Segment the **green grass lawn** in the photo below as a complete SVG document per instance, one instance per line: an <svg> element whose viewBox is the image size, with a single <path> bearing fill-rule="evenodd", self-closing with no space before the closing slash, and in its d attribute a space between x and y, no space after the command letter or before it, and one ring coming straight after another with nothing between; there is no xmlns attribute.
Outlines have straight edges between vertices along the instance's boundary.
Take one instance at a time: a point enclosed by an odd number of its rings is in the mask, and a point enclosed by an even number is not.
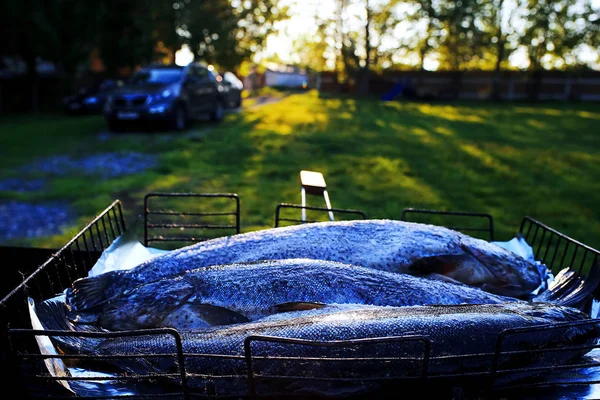
<svg viewBox="0 0 600 400"><path fill-rule="evenodd" d="M62 236L18 242L23 245L56 247L61 245L115 199L122 199L127 220L134 221L142 212L144 195L149 192L232 192L240 195L242 232L273 227L276 204L284 202L300 203L299 173L301 169L320 171L325 177L333 207L363 210L368 217L399 219L403 209L408 207L489 213L494 216L497 240L507 240L513 237L523 216L531 216L597 249L600 245L600 105L576 103L512 104L483 102L437 103L386 102L333 97L320 98L316 92L286 96L280 102L247 109L240 114L229 114L221 124L197 123L192 128L193 134L165 133L133 133L118 135L98 135L106 129L102 117L70 117L47 115L4 118L0 120L0 141L4 156L0 158L1 178L17 176L13 169L38 158L61 154L77 157L110 151L129 150L158 155L159 167L140 174L107 180L93 179L83 176L53 177L51 188L41 193L0 192L0 198L27 201L62 199L70 201L80 219ZM308 197L309 205L324 206L323 198Z"/></svg>

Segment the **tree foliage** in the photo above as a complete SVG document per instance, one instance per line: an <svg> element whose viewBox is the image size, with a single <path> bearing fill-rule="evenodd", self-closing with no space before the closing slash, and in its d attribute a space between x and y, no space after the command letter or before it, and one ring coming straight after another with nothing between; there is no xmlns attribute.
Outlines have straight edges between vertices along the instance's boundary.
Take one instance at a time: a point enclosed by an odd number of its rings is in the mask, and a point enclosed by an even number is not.
<svg viewBox="0 0 600 400"><path fill-rule="evenodd" d="M37 57L60 64L66 71L71 72L79 65L86 62L92 50L97 49L105 67L112 74L122 67L131 67L165 59L174 62L174 53L184 44L189 44L199 58L230 68L234 68L264 46L266 38L273 30L274 22L286 17L286 9L277 7L276 0L176 0L172 1L156 0L97 0L93 1L61 0L50 1L31 0L19 2L15 1L2 2L0 6L2 56L18 56L27 60Z"/></svg>
<svg viewBox="0 0 600 400"><path fill-rule="evenodd" d="M267 36L274 30L274 22L286 17L286 9L277 6L277 0L170 0L96 0L92 1L70 0L21 0L0 2L0 59L20 60L25 63L32 83L34 110L37 96L36 84L37 78L36 66L39 60L51 61L62 71L71 76L79 69L86 66L92 53L98 54L107 73L114 76L123 68L133 69L151 62L174 62L175 52L184 44L189 45L198 59L229 69L234 69L263 47Z"/></svg>
<svg viewBox="0 0 600 400"><path fill-rule="evenodd" d="M37 59L51 61L67 72L73 72L80 61L86 59L93 48L100 22L97 16L103 11L103 4L92 2L88 3L75 0L45 1L28 0L30 1L6 1L0 3L0 55L7 56L19 57L30 65L30 69L34 69Z"/></svg>
<svg viewBox="0 0 600 400"><path fill-rule="evenodd" d="M356 76L366 68L374 70L390 67L459 70L474 69L501 70L509 67L509 60L514 56L527 58L529 63L528 69L572 68L583 62L576 56L584 46L597 52L599 48L600 10L589 0L344 0L335 0L337 11L331 16L319 16L319 24L332 25L337 28L320 30L312 45L304 38L303 44L309 48L319 48L320 54L337 54L337 65L342 65L347 77Z"/></svg>
<svg viewBox="0 0 600 400"><path fill-rule="evenodd" d="M561 68L574 62L572 52L580 45L586 43L597 43L597 15L594 11L590 2L574 2L570 0L523 0L525 28L519 38L519 44L526 49L531 70L536 70L555 67Z"/></svg>

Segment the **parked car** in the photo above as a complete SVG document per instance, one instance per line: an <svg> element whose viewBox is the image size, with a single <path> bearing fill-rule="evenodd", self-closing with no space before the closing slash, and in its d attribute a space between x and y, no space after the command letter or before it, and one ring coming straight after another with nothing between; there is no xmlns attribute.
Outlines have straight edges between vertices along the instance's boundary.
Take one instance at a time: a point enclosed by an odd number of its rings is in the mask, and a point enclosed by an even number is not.
<svg viewBox="0 0 600 400"><path fill-rule="evenodd" d="M167 122L169 129L181 131L185 129L189 121L204 115L209 114L211 120L220 121L223 117L225 105L225 101L222 94L223 86L217 79L214 73L205 65L194 63L184 67L175 65L163 65L146 67L135 73L127 84L116 90L109 97L105 105L104 115L110 130L119 131L126 125L147 122Z"/></svg>
<svg viewBox="0 0 600 400"><path fill-rule="evenodd" d="M223 97L228 108L239 108L242 103L242 98L243 84L241 80L237 78L237 76L231 72L228 71L218 76L217 79L220 80L223 85Z"/></svg>
<svg viewBox="0 0 600 400"><path fill-rule="evenodd" d="M106 79L80 89L77 94L63 98L63 107L66 112L71 115L78 114L102 114L106 100L112 91L117 87L119 82L116 80L110 79Z"/></svg>

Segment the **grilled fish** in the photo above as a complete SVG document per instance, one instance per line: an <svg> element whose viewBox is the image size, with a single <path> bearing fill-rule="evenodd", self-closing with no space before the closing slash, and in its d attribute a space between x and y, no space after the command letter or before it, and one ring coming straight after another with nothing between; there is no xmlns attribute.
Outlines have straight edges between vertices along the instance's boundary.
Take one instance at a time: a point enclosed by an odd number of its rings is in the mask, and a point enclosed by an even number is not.
<svg viewBox="0 0 600 400"><path fill-rule="evenodd" d="M302 376L302 380L293 383L307 390L312 378L327 379L350 377L358 382L362 379L419 377L423 370L425 354L429 355L427 372L429 376L490 371L499 334L509 329L533 328L529 332L504 335L501 349L503 353L498 360L497 368L517 368L560 364L584 354L589 350L582 347L596 342L599 333L596 321L574 308L542 303L517 302L504 304L392 307L345 305L299 312L291 315L278 314L253 322L209 328L198 332L182 332L182 346L188 373L201 374L216 385L218 394L228 394L237 387L219 376L235 377L244 384L247 374L244 345L246 341L251 340L248 346L254 358L253 371L265 375ZM51 338L64 354L105 355L137 355L168 354L176 352L174 340L166 333L133 337L114 337L96 338L72 336L58 336ZM109 360L98 357L97 363L109 362L129 373L173 373L177 371L176 359L153 357ZM45 329L71 330L80 328L66 320L64 303L46 303L38 304L37 312ZM302 339L311 343L282 343L270 338ZM203 385L205 380L190 380L191 385ZM382 341L364 342L375 338L388 338ZM326 346L315 346L323 342L331 342ZM325 361L326 356L338 361ZM263 338L246 339L258 335ZM286 357L280 361L273 357ZM342 362L343 357L352 359Z"/></svg>
<svg viewBox="0 0 600 400"><path fill-rule="evenodd" d="M214 325L230 324L255 320L279 312L319 308L326 304L367 304L385 306L405 306L435 304L496 304L518 300L508 297L495 295L467 285L433 281L429 279L360 267L336 262L306 259L288 259L198 268L129 289L105 302L100 302L94 297L101 294L102 277L85 278L77 282L75 292L69 297L70 317L74 322L97 325L110 330L131 330L162 327L171 327L181 330L196 329ZM96 304L92 309L87 304Z"/></svg>
<svg viewBox="0 0 600 400"><path fill-rule="evenodd" d="M441 226L390 220L358 220L348 221L325 222L268 229L218 238L190 245L153 258L127 271L115 271L101 275L103 283L97 287L104 295L95 297L101 302L142 284L151 282L195 268L233 263L292 258L307 258L341 262L379 270L423 276L433 276L464 283L496 294L514 297L526 297L542 283L542 274L537 265L501 247Z"/></svg>

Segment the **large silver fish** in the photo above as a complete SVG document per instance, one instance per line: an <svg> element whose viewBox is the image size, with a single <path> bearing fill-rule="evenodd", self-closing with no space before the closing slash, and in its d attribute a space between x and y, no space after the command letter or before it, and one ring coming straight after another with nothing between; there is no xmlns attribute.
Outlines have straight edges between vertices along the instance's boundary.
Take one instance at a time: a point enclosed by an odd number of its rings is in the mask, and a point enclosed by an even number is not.
<svg viewBox="0 0 600 400"><path fill-rule="evenodd" d="M218 394L231 394L232 390L245 390L246 369L244 343L249 336L301 339L318 342L346 341L371 338L414 337L404 341L389 340L383 343L355 343L329 347L258 341L251 342L250 348L255 359L253 372L262 374L304 377L294 384L310 391L311 378L328 379L351 377L357 382L371 378L401 378L421 376L427 341L429 345L428 376L489 371L493 361L498 335L507 329L516 328L553 326L554 328L504 336L502 352L530 351L526 354L507 353L499 358L498 368L556 365L584 354L590 349L582 346L596 343L599 327L587 315L573 308L541 303L533 304L520 302L488 305L423 306L403 307L352 306L329 307L286 315L277 315L253 322L209 328L199 332L182 333L187 372L201 375L215 383ZM106 355L135 355L170 354L176 352L172 337L147 336L97 338L70 336L53 337L56 346L65 354ZM126 371L138 373L177 372L176 360L156 357L126 359L97 359L97 363L110 362ZM73 330L78 328L65 319L64 303L41 303L36 310L45 329ZM591 323L566 326L560 324L578 321ZM238 387L224 377L237 377ZM331 357L337 360L327 362L321 357ZM190 384L203 384L201 379ZM286 357L278 361L272 357ZM341 358L352 358L342 363ZM554 350L540 353L541 349ZM289 360L300 356L302 360Z"/></svg>
<svg viewBox="0 0 600 400"><path fill-rule="evenodd" d="M214 239L192 245L155 257L130 270L102 274L103 287L98 289L104 294L97 299L110 299L123 291L195 268L241 262L295 258L308 258L341 262L379 270L417 275L442 277L477 287L492 293L515 297L525 297L541 285L542 275L537 265L507 250L483 240L477 239L445 227L392 220L358 220L354 221L325 222L268 229Z"/></svg>
<svg viewBox="0 0 600 400"><path fill-rule="evenodd" d="M254 320L279 312L323 307L324 304L365 304L385 306L404 306L438 304L495 304L518 300L514 298L495 295L467 285L451 283L360 267L336 262L306 259L279 260L198 268L127 290L105 302L98 301L95 296L102 295L102 276L82 279L76 282L68 303L71 310L70 317L73 321L100 326L109 330L133 330L146 328L171 327L182 330L196 329L214 325L229 324ZM90 310L88 304L95 305Z"/></svg>

